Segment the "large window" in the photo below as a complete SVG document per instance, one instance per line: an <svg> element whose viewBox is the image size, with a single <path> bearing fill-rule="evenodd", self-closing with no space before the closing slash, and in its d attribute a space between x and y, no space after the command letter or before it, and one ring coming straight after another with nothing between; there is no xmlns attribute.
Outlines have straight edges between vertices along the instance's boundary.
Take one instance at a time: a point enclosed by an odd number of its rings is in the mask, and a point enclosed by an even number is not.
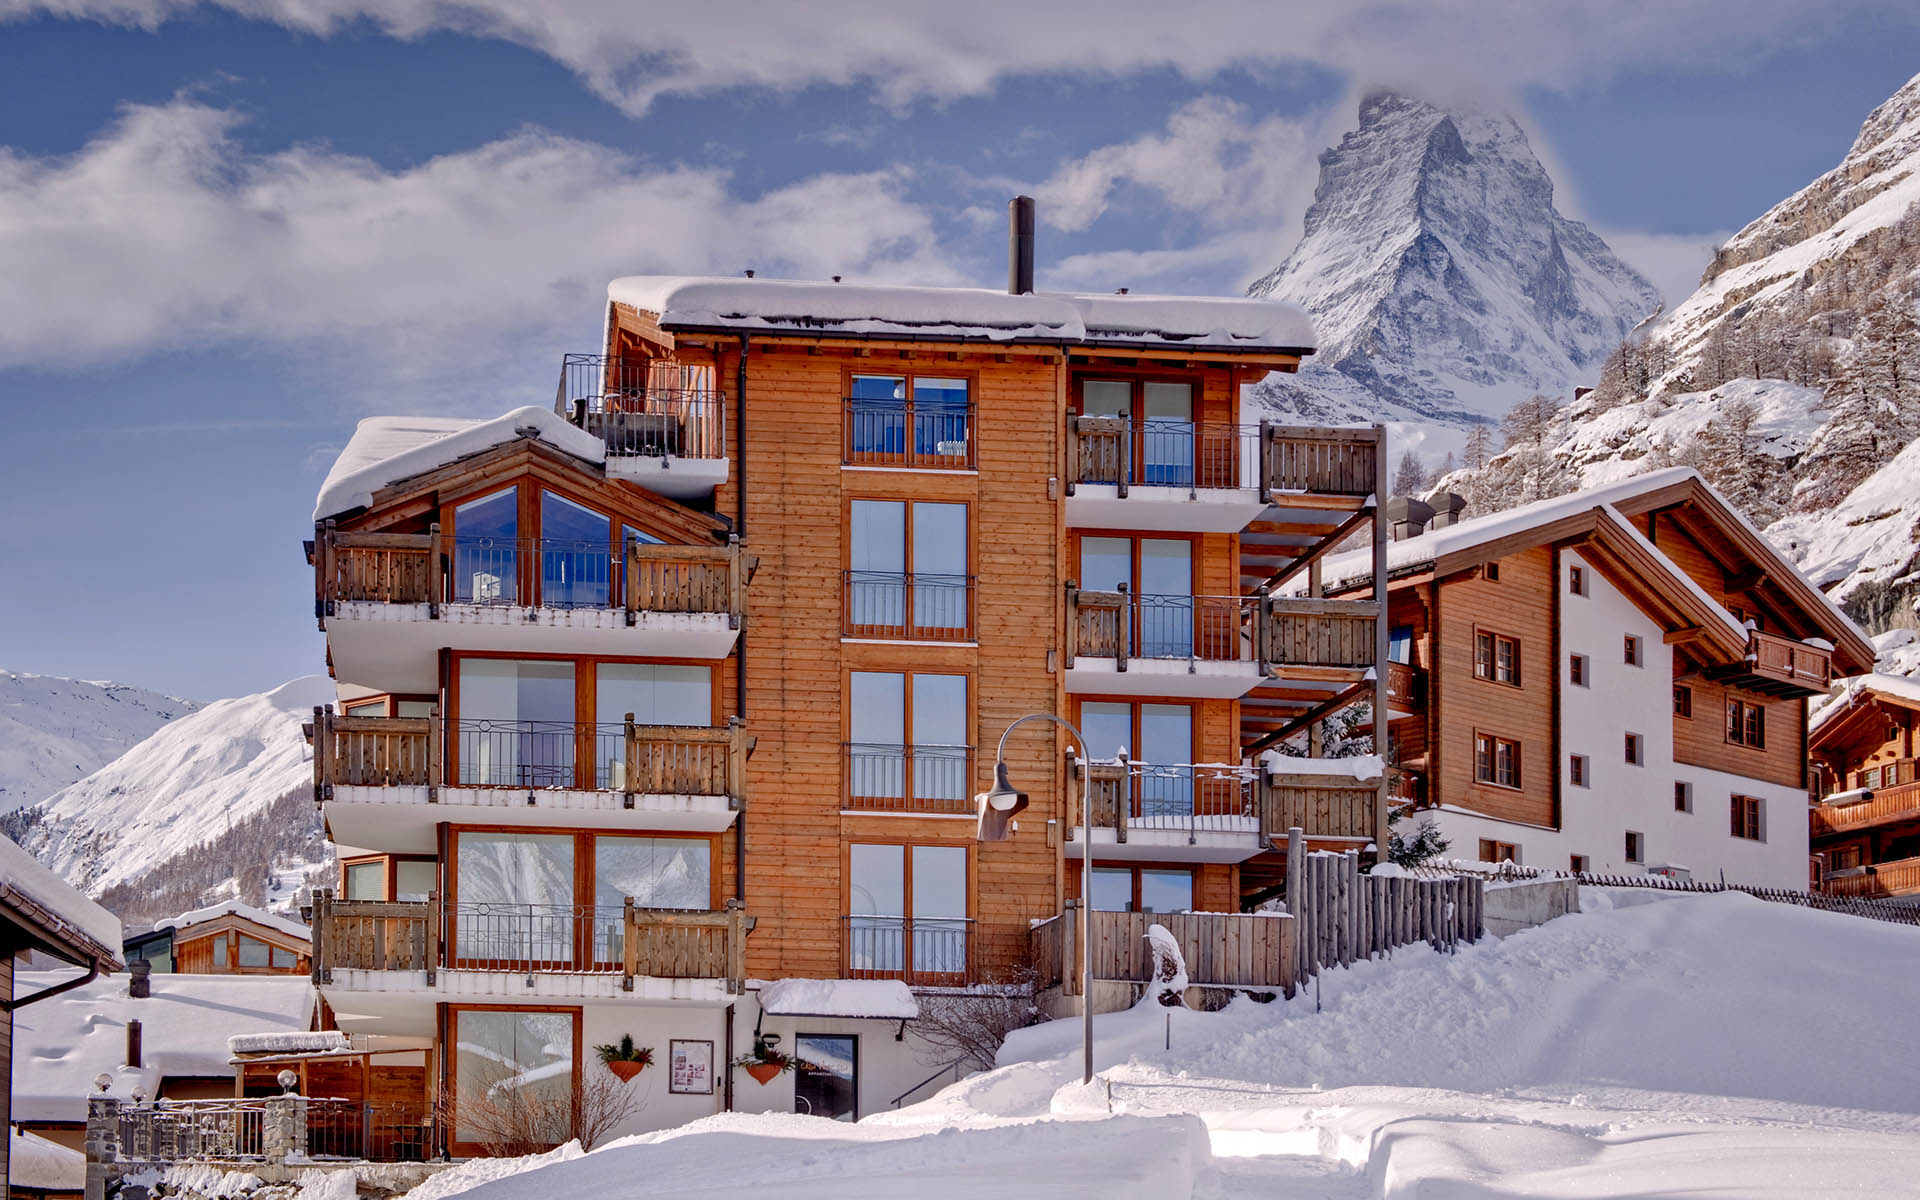
<svg viewBox="0 0 1920 1200"><path fill-rule="evenodd" d="M850 808L914 811L969 812L971 754L968 679L963 675L880 672L853 672L848 687L849 722L847 798Z"/></svg>
<svg viewBox="0 0 1920 1200"><path fill-rule="evenodd" d="M501 1143L517 1143L528 1136L539 1145L555 1146L572 1136L578 1071L578 1010L556 1011L454 1008L450 1014L455 1079L452 1139L458 1152L473 1153Z"/></svg>
<svg viewBox="0 0 1920 1200"><path fill-rule="evenodd" d="M1093 907L1100 911L1175 913L1192 911L1193 906L1193 874L1190 870L1166 868L1096 866L1093 871Z"/></svg>
<svg viewBox="0 0 1920 1200"><path fill-rule="evenodd" d="M610 518L545 489L541 494L541 604L546 607L607 607L611 602L611 591L614 578Z"/></svg>
<svg viewBox="0 0 1920 1200"><path fill-rule="evenodd" d="M459 505L454 509L453 594L455 601L480 604L515 604L519 602L518 570L519 554L518 488L511 486Z"/></svg>
<svg viewBox="0 0 1920 1200"><path fill-rule="evenodd" d="M571 662L461 658L458 676L458 717L455 751L462 786L575 787L575 667Z"/></svg>
<svg viewBox="0 0 1920 1200"><path fill-rule="evenodd" d="M624 720L630 712L638 726L709 726L713 717L712 669L705 665L601 663L595 665L595 710L592 740L595 747L596 787L620 789L626 786Z"/></svg>
<svg viewBox="0 0 1920 1200"><path fill-rule="evenodd" d="M1086 701L1080 707L1080 727L1087 739L1089 752L1095 761L1113 760L1125 752L1134 768L1126 794L1134 820L1149 824L1156 819L1178 824L1196 814L1192 708L1184 704L1171 704ZM1202 809L1211 808L1212 796Z"/></svg>
<svg viewBox="0 0 1920 1200"><path fill-rule="evenodd" d="M963 846L856 843L848 847L849 912L847 918L847 962L852 977L895 977L932 981L964 981L967 967L968 900L967 851Z"/></svg>
<svg viewBox="0 0 1920 1200"><path fill-rule="evenodd" d="M1086 416L1125 418L1132 441L1129 457L1134 466L1128 483L1158 486L1233 486L1231 453L1220 463L1208 462L1201 478L1196 479L1194 388L1189 381L1102 379L1082 380L1080 412ZM1091 480L1087 482L1119 482L1115 479ZM1226 478L1214 478L1224 471Z"/></svg>
<svg viewBox="0 0 1920 1200"><path fill-rule="evenodd" d="M1130 605L1120 611L1124 628L1117 632L1128 640L1130 656L1149 658L1189 658L1195 654L1195 602L1193 594L1192 541L1182 538L1088 537L1080 541L1080 586L1087 591L1117 592L1124 588L1130 593ZM1233 657L1229 654L1203 653L1202 657ZM1237 620L1232 639L1237 653Z"/></svg>
<svg viewBox="0 0 1920 1200"><path fill-rule="evenodd" d="M706 910L712 905L711 844L707 839L597 835L594 839L594 893L595 961L620 962L625 899L632 898L636 908Z"/></svg>
<svg viewBox="0 0 1920 1200"><path fill-rule="evenodd" d="M898 639L956 641L971 637L968 514L966 504L883 500L853 500L849 510L849 564L846 599L846 631L850 636Z"/></svg>
<svg viewBox="0 0 1920 1200"><path fill-rule="evenodd" d="M947 469L964 469L972 466L971 405L969 381L958 377L890 375L854 375L847 404L845 459L847 465Z"/></svg>

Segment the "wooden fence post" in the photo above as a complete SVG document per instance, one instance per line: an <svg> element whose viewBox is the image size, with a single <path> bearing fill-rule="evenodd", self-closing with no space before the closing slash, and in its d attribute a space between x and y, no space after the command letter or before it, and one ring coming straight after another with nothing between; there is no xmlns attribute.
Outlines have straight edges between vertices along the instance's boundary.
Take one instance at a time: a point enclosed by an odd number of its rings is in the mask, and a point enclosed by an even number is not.
<svg viewBox="0 0 1920 1200"><path fill-rule="evenodd" d="M438 619L440 615L440 605L444 590L443 561L441 551L441 526L436 522L429 527L428 562L426 576L427 598L430 619Z"/></svg>
<svg viewBox="0 0 1920 1200"><path fill-rule="evenodd" d="M623 897L622 926L622 974L621 987L623 991L632 991L633 980L638 970L638 935L634 899L631 895Z"/></svg>
<svg viewBox="0 0 1920 1200"><path fill-rule="evenodd" d="M747 922L744 906L738 898L729 898L725 903L727 915L725 960L728 977L729 994L738 994L744 991L745 972L744 955Z"/></svg>
<svg viewBox="0 0 1920 1200"><path fill-rule="evenodd" d="M442 914L438 891L429 893L424 918L423 945L422 952L424 960L425 981L430 986L435 984L441 945L440 926Z"/></svg>
<svg viewBox="0 0 1920 1200"><path fill-rule="evenodd" d="M1063 995L1081 994L1081 978L1079 972L1081 956L1078 947L1078 906L1081 901L1069 900L1064 905L1062 930L1060 939L1063 987Z"/></svg>
<svg viewBox="0 0 1920 1200"><path fill-rule="evenodd" d="M726 776L726 794L732 807L736 809L743 808L747 790L747 767L750 745L744 720L737 715L728 717L728 742Z"/></svg>

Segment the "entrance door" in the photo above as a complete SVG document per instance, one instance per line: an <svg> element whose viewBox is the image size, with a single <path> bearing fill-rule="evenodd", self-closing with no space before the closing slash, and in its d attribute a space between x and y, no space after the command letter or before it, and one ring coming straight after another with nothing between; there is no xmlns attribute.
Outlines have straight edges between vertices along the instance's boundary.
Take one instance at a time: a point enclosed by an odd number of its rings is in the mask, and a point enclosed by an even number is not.
<svg viewBox="0 0 1920 1200"><path fill-rule="evenodd" d="M847 1122L857 1120L857 1072L858 1038L850 1035L822 1035L800 1033L797 1038L795 1060L795 1112Z"/></svg>

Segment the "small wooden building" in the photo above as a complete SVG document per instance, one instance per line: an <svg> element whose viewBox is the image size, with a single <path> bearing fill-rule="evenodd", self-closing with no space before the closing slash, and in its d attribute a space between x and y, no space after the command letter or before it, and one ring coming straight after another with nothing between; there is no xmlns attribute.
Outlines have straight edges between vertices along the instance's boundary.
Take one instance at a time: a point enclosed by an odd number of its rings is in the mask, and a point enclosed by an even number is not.
<svg viewBox="0 0 1920 1200"><path fill-rule="evenodd" d="M1816 801L1810 813L1810 844L1815 882L1826 891L1849 896L1878 897L1920 894L1920 780L1916 776L1916 741L1920 736L1920 682L1906 677L1873 674L1846 681L1844 691L1815 712L1808 738Z"/></svg>
<svg viewBox="0 0 1920 1200"><path fill-rule="evenodd" d="M308 974L311 969L311 938L306 926L236 901L229 901L158 923L154 933L171 932L170 970L185 974ZM143 944L144 956L154 962L153 948Z"/></svg>

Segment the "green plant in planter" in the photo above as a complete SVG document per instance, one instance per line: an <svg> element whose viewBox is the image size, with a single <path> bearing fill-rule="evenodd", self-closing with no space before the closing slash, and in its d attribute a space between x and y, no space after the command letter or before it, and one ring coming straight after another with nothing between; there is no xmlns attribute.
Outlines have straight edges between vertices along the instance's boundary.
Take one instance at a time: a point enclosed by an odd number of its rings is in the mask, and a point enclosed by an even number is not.
<svg viewBox="0 0 1920 1200"><path fill-rule="evenodd" d="M618 1077L624 1081L632 1079L653 1062L653 1049L648 1046L636 1046L631 1035L626 1034L616 1043L598 1045L594 1048L601 1061Z"/></svg>
<svg viewBox="0 0 1920 1200"><path fill-rule="evenodd" d="M753 1050L734 1059L731 1065L743 1069L758 1082L764 1085L780 1074L794 1069L795 1064L792 1057L778 1050L765 1039L756 1040Z"/></svg>

